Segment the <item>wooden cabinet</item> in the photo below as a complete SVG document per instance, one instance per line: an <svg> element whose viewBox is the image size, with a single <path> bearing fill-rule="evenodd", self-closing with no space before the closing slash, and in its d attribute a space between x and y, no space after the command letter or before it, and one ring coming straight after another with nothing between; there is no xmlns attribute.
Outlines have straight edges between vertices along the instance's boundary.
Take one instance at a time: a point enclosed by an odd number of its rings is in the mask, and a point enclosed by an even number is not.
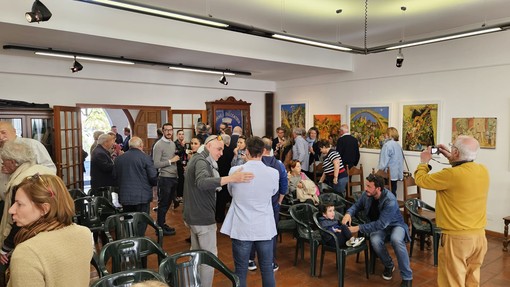
<svg viewBox="0 0 510 287"><path fill-rule="evenodd" d="M6 108L0 107L0 121L6 121L11 122L15 129L17 136L35 139L41 142L45 146L53 160L55 160L54 154L53 111L51 108L11 108L13 107Z"/></svg>
<svg viewBox="0 0 510 287"><path fill-rule="evenodd" d="M233 97L229 97L225 100L221 99L213 102L206 102L207 118L208 123L213 126L213 133L216 134L218 130L219 126L222 122L227 122L232 128L236 126L241 126L243 130L243 134L248 137L252 135L250 108L251 104L241 100L237 100Z"/></svg>

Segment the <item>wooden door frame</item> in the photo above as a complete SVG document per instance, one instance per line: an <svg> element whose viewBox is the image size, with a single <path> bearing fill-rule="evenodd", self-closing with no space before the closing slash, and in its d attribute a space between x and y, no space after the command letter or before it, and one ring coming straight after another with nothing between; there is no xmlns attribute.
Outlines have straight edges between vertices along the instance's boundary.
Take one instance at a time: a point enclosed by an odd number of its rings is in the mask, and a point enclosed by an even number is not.
<svg viewBox="0 0 510 287"><path fill-rule="evenodd" d="M77 103L75 107L82 108L91 108L114 109L118 109L123 111L127 118L130 126L134 127L135 122L129 110L140 110L144 109L163 110L167 110L167 118L170 122L172 119L172 108L169 106L153 106L131 105L125 105L103 104L97 104L81 103Z"/></svg>

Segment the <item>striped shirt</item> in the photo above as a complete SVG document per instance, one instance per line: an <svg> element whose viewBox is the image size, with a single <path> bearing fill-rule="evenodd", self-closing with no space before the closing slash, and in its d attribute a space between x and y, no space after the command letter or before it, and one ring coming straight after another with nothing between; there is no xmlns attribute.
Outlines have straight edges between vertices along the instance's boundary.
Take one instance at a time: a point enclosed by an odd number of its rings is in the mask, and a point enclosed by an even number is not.
<svg viewBox="0 0 510 287"><path fill-rule="evenodd" d="M338 177L341 178L347 176L347 173L342 161L340 154L336 151L332 149L330 149L327 154L324 158L323 163L323 170L326 175L334 175L334 166L333 162L337 159L338 159L340 163L339 166L339 173Z"/></svg>

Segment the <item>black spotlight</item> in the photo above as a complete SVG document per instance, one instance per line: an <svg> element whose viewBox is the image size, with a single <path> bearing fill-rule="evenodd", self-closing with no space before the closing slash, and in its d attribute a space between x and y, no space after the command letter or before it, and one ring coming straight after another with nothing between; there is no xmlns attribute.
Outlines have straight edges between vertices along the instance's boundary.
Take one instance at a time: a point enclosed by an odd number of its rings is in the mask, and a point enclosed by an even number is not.
<svg viewBox="0 0 510 287"><path fill-rule="evenodd" d="M70 69L72 72L73 73L80 71L84 68L83 67L77 60L76 62L76 56L73 64L73 65Z"/></svg>
<svg viewBox="0 0 510 287"><path fill-rule="evenodd" d="M26 12L25 16L27 21L31 23L34 22L48 21L51 18L52 14L49 10L43 3L38 0L36 0L33 4L31 12Z"/></svg>
<svg viewBox="0 0 510 287"><path fill-rule="evenodd" d="M400 68L402 65L404 60L404 56L400 48L399 51L397 55L396 63L396 67Z"/></svg>
<svg viewBox="0 0 510 287"><path fill-rule="evenodd" d="M223 74L219 81L220 83L224 85L228 85L228 82L224 74Z"/></svg>

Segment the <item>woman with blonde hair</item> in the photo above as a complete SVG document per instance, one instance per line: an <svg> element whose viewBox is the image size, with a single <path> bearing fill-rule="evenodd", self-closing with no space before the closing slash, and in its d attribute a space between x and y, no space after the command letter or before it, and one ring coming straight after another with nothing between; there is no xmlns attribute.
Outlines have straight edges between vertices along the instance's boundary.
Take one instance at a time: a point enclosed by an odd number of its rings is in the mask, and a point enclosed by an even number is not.
<svg viewBox="0 0 510 287"><path fill-rule="evenodd" d="M42 286L89 286L90 270L90 262L93 253L92 236L88 228L74 224L72 219L75 212L74 203L62 180L58 177L53 175L41 175L37 173L24 179L19 185L15 196L15 200L9 211L15 223L20 229L15 238L15 248L11 258L9 287Z"/></svg>
<svg viewBox="0 0 510 287"><path fill-rule="evenodd" d="M393 127L389 127L386 132L384 142L380 154L378 169L385 171L389 168L391 177L391 192L396 196L397 187L397 183L399 180L403 180L403 165L404 161L403 152L401 147L398 143L399 139L399 134L397 129Z"/></svg>

